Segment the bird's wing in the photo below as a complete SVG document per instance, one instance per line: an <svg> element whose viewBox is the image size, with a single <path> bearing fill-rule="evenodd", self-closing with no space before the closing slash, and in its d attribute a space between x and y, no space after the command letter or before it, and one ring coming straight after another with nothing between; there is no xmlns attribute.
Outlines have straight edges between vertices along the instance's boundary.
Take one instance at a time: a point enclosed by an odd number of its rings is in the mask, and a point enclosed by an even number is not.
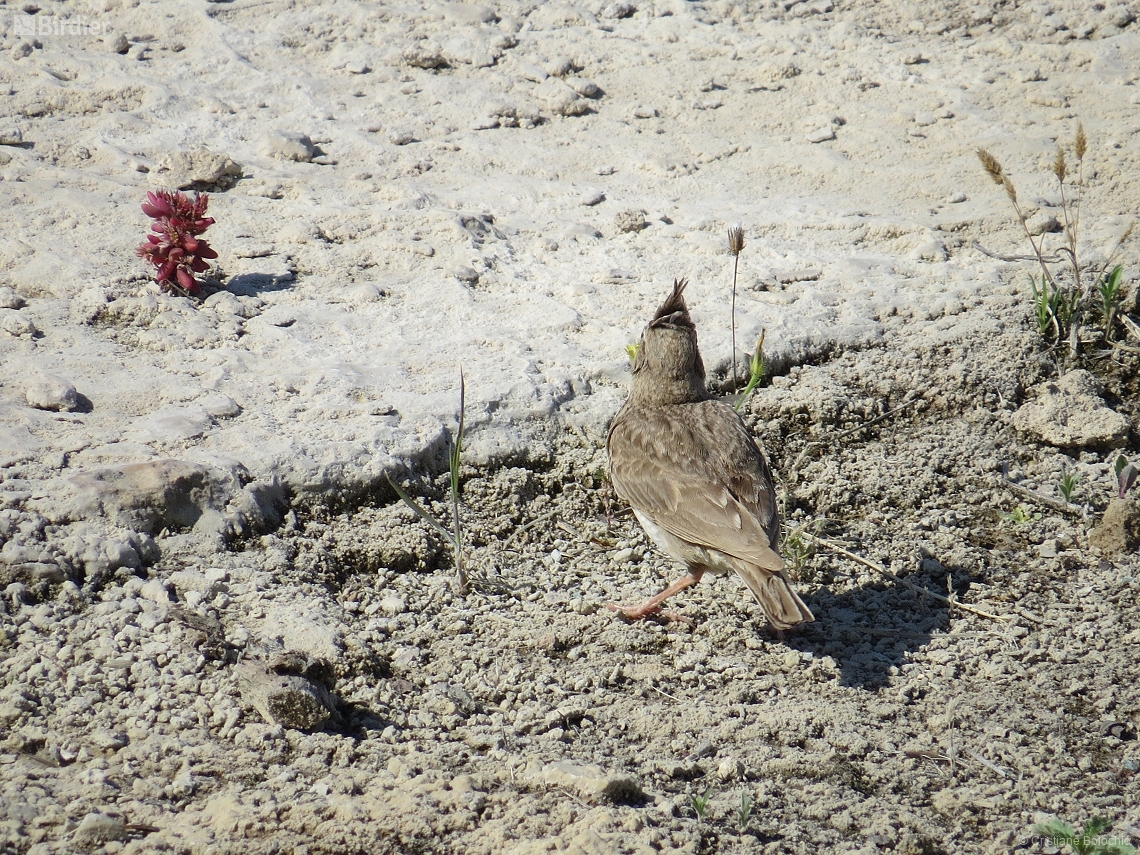
<svg viewBox="0 0 1140 855"><path fill-rule="evenodd" d="M778 530L774 492L766 462L747 430L731 408L719 402L707 401L677 406L624 410L614 419L608 439L612 481L617 494L670 533L689 542L714 549L777 573L784 565L775 549Z"/></svg>

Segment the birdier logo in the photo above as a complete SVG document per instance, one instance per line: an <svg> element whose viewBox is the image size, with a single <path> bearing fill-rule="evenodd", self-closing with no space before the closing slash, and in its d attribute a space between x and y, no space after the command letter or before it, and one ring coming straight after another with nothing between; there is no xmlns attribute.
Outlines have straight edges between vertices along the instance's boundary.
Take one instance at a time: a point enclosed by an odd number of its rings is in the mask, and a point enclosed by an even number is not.
<svg viewBox="0 0 1140 855"><path fill-rule="evenodd" d="M111 30L107 23L93 21L85 16L63 17L48 15L28 16L16 16L13 22L13 33L17 36L60 36L77 35L104 36Z"/></svg>

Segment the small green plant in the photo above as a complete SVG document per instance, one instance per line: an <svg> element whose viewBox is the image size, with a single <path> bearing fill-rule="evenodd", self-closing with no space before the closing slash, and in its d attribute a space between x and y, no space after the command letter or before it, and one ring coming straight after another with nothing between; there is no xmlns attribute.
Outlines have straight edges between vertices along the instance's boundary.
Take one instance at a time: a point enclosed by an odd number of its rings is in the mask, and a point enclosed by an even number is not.
<svg viewBox="0 0 1140 855"><path fill-rule="evenodd" d="M739 257L745 246L745 242L743 230L740 224L733 224L728 230L728 245L729 251L734 257L733 279L731 305L731 338L733 381L732 388L734 392L738 387L736 338L735 333L735 309L737 286L737 276Z"/></svg>
<svg viewBox="0 0 1140 855"><path fill-rule="evenodd" d="M1062 499L1067 503L1071 503L1074 490L1080 477L1072 470L1065 468L1058 483L1058 491Z"/></svg>
<svg viewBox="0 0 1140 855"><path fill-rule="evenodd" d="M1121 837L1113 837L1105 834L1111 827L1111 822L1101 817L1094 817L1086 822L1079 830L1075 830L1069 823L1054 819L1047 823L1034 825L1032 829L1034 833L1047 838L1047 842L1053 846L1066 845L1075 855L1135 855L1136 850Z"/></svg>
<svg viewBox="0 0 1140 855"><path fill-rule="evenodd" d="M763 346L766 330L762 330L750 362L750 377L744 389L740 394L733 406L734 410L738 412L746 401L762 380L766 369L766 364L763 352Z"/></svg>
<svg viewBox="0 0 1140 855"><path fill-rule="evenodd" d="M1122 265L1116 265L1108 275L1099 278L1095 286L1096 292L1100 299L1100 308L1102 316L1104 334L1106 342L1111 342L1114 336L1114 323L1122 297L1122 283L1123 269Z"/></svg>
<svg viewBox="0 0 1140 855"><path fill-rule="evenodd" d="M742 832L747 829L750 822L753 810L754 804L750 794L747 790L742 790L740 794L740 800L736 815L738 828Z"/></svg>
<svg viewBox="0 0 1140 855"><path fill-rule="evenodd" d="M463 595L467 592L468 581L464 563L463 539L459 511L460 483L459 479L465 424L465 384L463 372L461 367L460 372L460 395L458 425L457 431L452 441L449 456L450 492L452 515L452 530L450 531L409 496L390 476L386 475L387 480L399 497L416 515L439 533L449 542L453 549L455 569L454 586L457 594Z"/></svg>
<svg viewBox="0 0 1140 855"><path fill-rule="evenodd" d="M1114 468L1117 480L1118 499L1124 499L1136 480L1138 474L1140 474L1134 464L1130 463L1124 455L1119 455L1116 460Z"/></svg>
<svg viewBox="0 0 1140 855"><path fill-rule="evenodd" d="M703 795L691 795L689 798L690 805L696 815L698 821L704 821L708 815L711 790L706 790Z"/></svg>
<svg viewBox="0 0 1140 855"><path fill-rule="evenodd" d="M1027 523L1033 521L1039 521L1042 517L1041 512L1031 512L1025 508L1025 506L1019 505L1007 514L1002 515L1008 520L1018 525Z"/></svg>
<svg viewBox="0 0 1140 855"><path fill-rule="evenodd" d="M632 366L635 362L639 348L639 343L625 345L625 350Z"/></svg>
<svg viewBox="0 0 1140 855"><path fill-rule="evenodd" d="M817 548L814 538L805 535L805 530L810 527L814 528L812 533L818 532L822 525L819 521L806 523L791 531L784 539L781 545L781 550L786 558L793 577L803 581L812 581L804 577L807 563L816 552Z"/></svg>
<svg viewBox="0 0 1140 855"><path fill-rule="evenodd" d="M1108 272L1112 257L1132 232L1132 224L1118 240L1107 261L1091 287L1087 283L1087 271L1082 267L1078 247L1083 198L1087 188L1084 165L1089 144L1082 125L1078 124L1072 146L1077 171L1071 173L1064 149L1059 143L1050 170L1057 181L1061 199L1060 211L1063 221L1061 244L1052 257L1046 254L1046 233L1035 234L1030 228L1027 215L1021 206L1015 186L997 159L985 149L978 149L977 154L985 171L995 183L1002 187L1011 203L1041 271L1041 277L1030 277L1034 319L1039 332L1052 346L1059 347L1067 343L1070 356L1076 358L1081 344L1080 327L1095 307L1101 316L1104 340L1111 343L1121 297L1123 269L1118 265ZM1058 255L1065 260L1068 272L1053 268L1060 264Z"/></svg>
<svg viewBox="0 0 1140 855"><path fill-rule="evenodd" d="M1042 276L1039 280L1031 274L1030 279L1035 321L1039 332L1045 338L1052 336L1054 340L1061 341L1069 334L1074 316L1076 315L1079 296L1075 291L1067 293Z"/></svg>

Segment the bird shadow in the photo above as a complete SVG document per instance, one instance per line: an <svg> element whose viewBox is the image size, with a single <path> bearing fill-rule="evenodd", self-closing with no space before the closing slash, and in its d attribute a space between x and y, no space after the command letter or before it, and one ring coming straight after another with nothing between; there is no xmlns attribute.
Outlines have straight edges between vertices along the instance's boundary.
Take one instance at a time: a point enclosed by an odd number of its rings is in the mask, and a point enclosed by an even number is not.
<svg viewBox="0 0 1140 855"><path fill-rule="evenodd" d="M914 653L925 647L936 633L946 633L950 630L951 608L941 601L901 586L876 583L836 593L822 587L808 602L817 620L786 635L785 643L791 648L814 657L831 656L839 673L840 685L875 691L887 687ZM947 567L942 571L951 574L956 594L964 594L973 580L966 568ZM930 580L917 574L909 580L928 590L935 589Z"/></svg>

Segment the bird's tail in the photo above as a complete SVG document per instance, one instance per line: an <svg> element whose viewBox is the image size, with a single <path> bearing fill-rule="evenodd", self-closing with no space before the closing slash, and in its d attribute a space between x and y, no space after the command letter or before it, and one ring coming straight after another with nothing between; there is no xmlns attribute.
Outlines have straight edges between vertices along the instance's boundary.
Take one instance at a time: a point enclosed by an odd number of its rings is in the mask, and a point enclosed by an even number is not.
<svg viewBox="0 0 1140 855"><path fill-rule="evenodd" d="M771 624L777 630L789 629L799 624L815 621L811 611L792 587L782 572L774 572L762 568L750 566L746 572L737 571L749 588Z"/></svg>

